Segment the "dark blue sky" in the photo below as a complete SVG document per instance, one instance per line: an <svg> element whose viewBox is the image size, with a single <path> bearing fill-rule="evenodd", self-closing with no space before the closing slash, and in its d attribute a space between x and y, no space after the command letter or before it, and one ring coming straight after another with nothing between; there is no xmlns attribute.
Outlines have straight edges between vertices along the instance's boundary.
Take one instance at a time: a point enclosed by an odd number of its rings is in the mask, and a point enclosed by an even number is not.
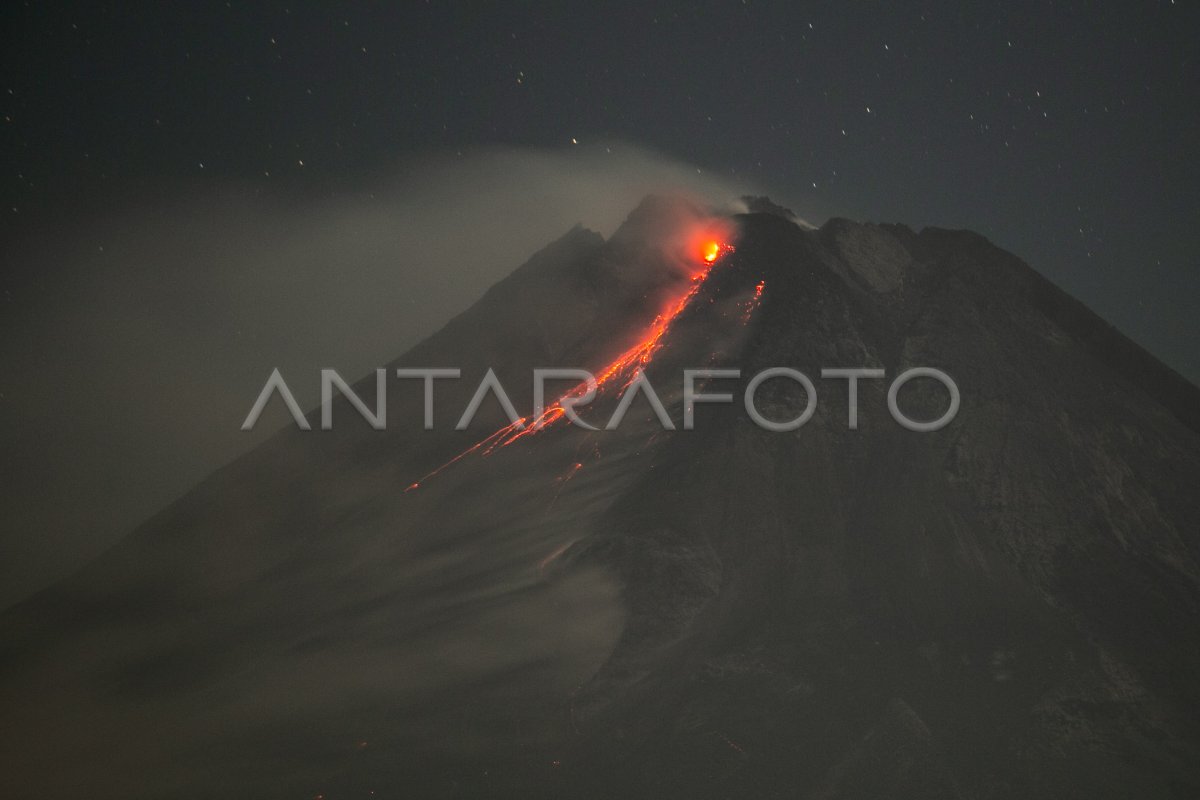
<svg viewBox="0 0 1200 800"><path fill-rule="evenodd" d="M366 4L334 10L326 3L62 4L13 3L6 6L3 84L4 237L34 237L42 220L84 215L160 192L232 179L274 191L337 192L413 153L497 144L561 146L612 138L641 143L714 172L747 177L816 220L830 216L976 229L1021 256L1194 380L1200 378L1197 263L1200 256L1200 91L1200 6L1154 0L1134 3L937 4L779 3L645 4L619 9L581 3L545 10L511 4L486 9L444 4Z"/></svg>

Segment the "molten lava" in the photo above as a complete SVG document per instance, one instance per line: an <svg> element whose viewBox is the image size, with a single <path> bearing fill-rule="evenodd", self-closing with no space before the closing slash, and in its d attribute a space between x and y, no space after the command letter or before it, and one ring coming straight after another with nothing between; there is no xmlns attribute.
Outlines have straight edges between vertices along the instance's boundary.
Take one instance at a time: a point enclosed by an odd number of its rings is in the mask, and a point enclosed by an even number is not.
<svg viewBox="0 0 1200 800"><path fill-rule="evenodd" d="M746 301L743 313L742 320L743 324L748 323L755 310L761 305L765 284L765 280L760 280L754 289L754 293L750 299Z"/></svg>
<svg viewBox="0 0 1200 800"><path fill-rule="evenodd" d="M597 398L615 384L621 392L632 383L638 372L648 364L661 345L662 340L671 325L696 295L720 256L734 251L734 246L709 238L711 233L704 237L699 253L701 262L691 276L691 283L687 290L654 318L639 340L600 370L595 377ZM424 482L473 453L479 452L482 456L486 456L525 437L534 435L567 417L562 401L578 399L588 392L589 384L583 381L547 407L535 418L523 417L497 430L409 485L404 491L408 492L417 489ZM571 477L583 464L576 464L570 473Z"/></svg>

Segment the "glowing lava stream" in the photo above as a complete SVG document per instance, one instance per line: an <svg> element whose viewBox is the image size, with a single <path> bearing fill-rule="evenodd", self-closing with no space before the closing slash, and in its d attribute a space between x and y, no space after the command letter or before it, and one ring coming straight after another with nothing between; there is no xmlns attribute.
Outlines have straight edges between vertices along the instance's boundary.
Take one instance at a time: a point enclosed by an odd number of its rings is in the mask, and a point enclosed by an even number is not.
<svg viewBox="0 0 1200 800"><path fill-rule="evenodd" d="M763 293L765 286L765 280L760 280L755 287L753 296L746 302L742 318L743 324L748 323L754 312L761 303Z"/></svg>
<svg viewBox="0 0 1200 800"><path fill-rule="evenodd" d="M697 294L720 256L735 250L731 245L710 241L704 243L701 255L703 263L701 270L692 276L691 286L668 310L656 316L641 339L604 367L595 377L597 396L624 376L620 390L628 388L639 370L649 363L670 326ZM567 392L535 418L523 417L497 430L412 483L404 491L409 492L418 488L426 481L473 453L479 452L485 456L520 439L537 433L565 418L562 400L581 398L589 390L588 382L582 382Z"/></svg>

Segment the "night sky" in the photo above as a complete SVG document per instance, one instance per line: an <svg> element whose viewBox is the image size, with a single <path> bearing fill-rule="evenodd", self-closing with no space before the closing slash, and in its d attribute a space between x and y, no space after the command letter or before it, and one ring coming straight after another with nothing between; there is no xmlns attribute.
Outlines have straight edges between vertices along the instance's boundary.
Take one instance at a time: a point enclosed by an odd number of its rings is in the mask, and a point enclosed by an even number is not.
<svg viewBox="0 0 1200 800"><path fill-rule="evenodd" d="M1060 3L1002 9L980 4L727 4L606 10L589 3L548 10L405 4L329 11L320 4L148 4L142 8L24 4L6 7L8 39L3 91L5 199L11 218L85 200L104 204L147 185L231 177L262 185L347 185L411 150L465 148L485 144L555 146L613 138L649 145L708 170L746 176L811 215L971 227L1024 257L1195 380L1200 373L1195 347L1200 170L1195 159L1200 130L1200 9L1196 4L1163 2Z"/></svg>
<svg viewBox="0 0 1200 800"><path fill-rule="evenodd" d="M1200 378L1200 273L1200 167L1200 4L1150 0L1134 3L1061 2L999 8L980 4L727 3L606 9L587 2L544 9L509 4L488 9L442 3L346 6L312 3L73 4L9 3L4 7L3 130L3 228L7 267L0 307L26 304L30 288L75 280L54 258L25 258L48 242L106 224L109 215L228 191L277 199L352 196L401 164L428 157L454 159L491 146L544 150L647 148L709 176L755 186L817 224L832 216L975 229L1020 256L1194 381ZM141 497L131 520L186 486L178 481ZM27 302L53 304L53 290ZM210 452L208 465L228 456Z"/></svg>

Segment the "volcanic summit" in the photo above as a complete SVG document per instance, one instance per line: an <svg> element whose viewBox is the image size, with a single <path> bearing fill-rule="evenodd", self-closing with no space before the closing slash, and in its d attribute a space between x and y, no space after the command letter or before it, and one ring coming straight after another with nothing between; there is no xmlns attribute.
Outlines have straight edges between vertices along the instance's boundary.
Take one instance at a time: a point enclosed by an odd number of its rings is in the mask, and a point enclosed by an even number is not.
<svg viewBox="0 0 1200 800"><path fill-rule="evenodd" d="M1188 797L1200 790L1200 392L1016 257L972 232L832 220L812 231L761 197L749 213L722 215L679 200L648 197L609 240L578 226L541 251L387 370L458 366L462 380L439 382L433 430L425 430L420 383L390 385L387 430L373 430L343 398L332 430L289 428L212 475L79 573L0 616L0 785L7 796L68 797L652 797L957 798ZM677 425L666 431L646 404L635 400L621 428L589 431L553 418L518 427L489 399L467 431L454 424L489 368L531 423L531 371L540 367L583 367L598 377L593 420L600 429L621 388L643 371ZM782 365L811 375L820 395L811 420L791 432L762 430L734 403L697 406L695 430L683 430L679 374L689 368L740 370L719 388L739 398L752 374ZM945 428L921 434L894 424L885 393L894 376L924 365L954 376L962 407ZM859 380L857 427L847 425L848 382L818 379L822 368L880 368L885 380ZM914 418L936 417L946 405L941 387L913 381L899 401ZM794 386L770 382L758 394L765 415L784 418L806 403ZM375 395L372 375L353 387L365 399Z"/></svg>

